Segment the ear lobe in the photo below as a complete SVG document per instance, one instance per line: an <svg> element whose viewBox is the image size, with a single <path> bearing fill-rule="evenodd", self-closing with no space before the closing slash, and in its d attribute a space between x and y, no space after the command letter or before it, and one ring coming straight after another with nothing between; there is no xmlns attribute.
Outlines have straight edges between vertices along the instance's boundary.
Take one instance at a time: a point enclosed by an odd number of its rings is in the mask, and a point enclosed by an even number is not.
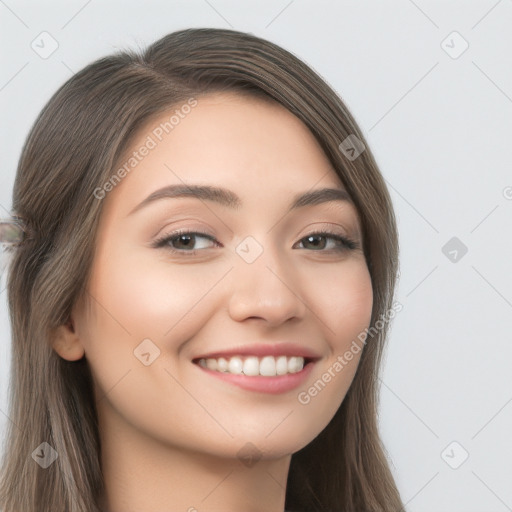
<svg viewBox="0 0 512 512"><path fill-rule="evenodd" d="M59 326L54 333L52 339L52 347L59 356L68 361L76 361L81 359L85 356L85 352L80 340L76 333L73 321L70 319L67 324Z"/></svg>

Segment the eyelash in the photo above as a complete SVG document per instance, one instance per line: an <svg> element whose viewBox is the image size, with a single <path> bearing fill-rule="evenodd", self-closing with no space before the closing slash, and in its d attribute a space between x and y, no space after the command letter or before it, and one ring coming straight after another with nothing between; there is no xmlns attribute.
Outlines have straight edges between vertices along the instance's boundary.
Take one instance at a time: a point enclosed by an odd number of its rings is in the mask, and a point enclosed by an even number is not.
<svg viewBox="0 0 512 512"><path fill-rule="evenodd" d="M195 250L174 249L168 243L185 235L198 235L218 244L214 237L202 232L187 230L179 230L169 235L166 235L154 241L152 245L153 248L164 248L175 254L181 254L194 255L205 249ZM310 237L317 237L321 236L337 240L342 245L335 248L336 249L313 251L314 252L341 252L354 250L359 248L359 244L355 241L347 237L336 234L325 230L321 230L305 236L298 242L301 242Z"/></svg>

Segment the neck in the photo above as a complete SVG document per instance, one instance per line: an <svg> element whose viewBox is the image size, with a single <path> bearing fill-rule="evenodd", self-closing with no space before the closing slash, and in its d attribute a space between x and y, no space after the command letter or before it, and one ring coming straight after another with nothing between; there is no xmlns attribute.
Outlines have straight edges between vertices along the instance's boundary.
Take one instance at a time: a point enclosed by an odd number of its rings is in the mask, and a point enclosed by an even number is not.
<svg viewBox="0 0 512 512"><path fill-rule="evenodd" d="M291 456L277 459L243 460L236 458L224 458L162 443L133 428L127 428L125 423L120 429L118 425L105 425L101 428L102 464L105 490L100 509L105 512L153 512L157 511L208 512L284 512L286 485Z"/></svg>

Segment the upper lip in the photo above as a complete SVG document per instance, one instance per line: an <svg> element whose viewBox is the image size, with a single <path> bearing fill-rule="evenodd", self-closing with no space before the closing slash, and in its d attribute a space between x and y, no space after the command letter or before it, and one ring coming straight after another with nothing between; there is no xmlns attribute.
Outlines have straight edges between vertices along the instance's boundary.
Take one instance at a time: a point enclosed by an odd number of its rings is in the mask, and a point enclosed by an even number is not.
<svg viewBox="0 0 512 512"><path fill-rule="evenodd" d="M238 355L242 355L262 357L267 356L282 356L280 355L301 357L308 359L315 360L321 357L311 349L294 343L281 342L277 343L267 344L261 343L249 345L243 345L229 349L218 350L202 354L195 357L194 360L223 357L227 358Z"/></svg>

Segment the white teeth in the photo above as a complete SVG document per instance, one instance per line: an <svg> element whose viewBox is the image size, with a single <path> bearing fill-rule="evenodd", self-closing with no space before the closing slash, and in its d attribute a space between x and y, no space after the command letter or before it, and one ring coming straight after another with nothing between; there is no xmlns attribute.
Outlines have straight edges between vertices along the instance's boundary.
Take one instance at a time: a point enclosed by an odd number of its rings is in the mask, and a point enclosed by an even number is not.
<svg viewBox="0 0 512 512"><path fill-rule="evenodd" d="M219 358L217 361L217 367L218 371L225 372L229 371L228 370L228 361L224 358Z"/></svg>
<svg viewBox="0 0 512 512"><path fill-rule="evenodd" d="M229 359L228 367L229 373L236 374L241 374L242 372L243 366L243 362L241 358L236 356Z"/></svg>
<svg viewBox="0 0 512 512"><path fill-rule="evenodd" d="M267 376L276 376L276 362L274 357L272 356L266 356L260 361L260 365L259 371L260 369L260 375Z"/></svg>
<svg viewBox="0 0 512 512"><path fill-rule="evenodd" d="M249 357L244 361L243 366L243 373L246 375L251 376L255 376L259 375L259 362L257 357Z"/></svg>
<svg viewBox="0 0 512 512"><path fill-rule="evenodd" d="M295 357L291 357L288 362L288 371L292 373L295 373L299 371L303 368L304 361L303 358Z"/></svg>
<svg viewBox="0 0 512 512"><path fill-rule="evenodd" d="M198 363L203 367L211 370L235 374L243 374L249 376L269 376L284 375L290 373L296 373L302 370L304 366L304 357L288 356L279 356L276 358L273 356L266 356L261 359L255 356L234 356L228 359L221 357L217 359L216 358L200 359Z"/></svg>
<svg viewBox="0 0 512 512"><path fill-rule="evenodd" d="M287 373L288 373L288 364L286 356L279 356L277 360L276 361L276 371L277 375L283 375Z"/></svg>

